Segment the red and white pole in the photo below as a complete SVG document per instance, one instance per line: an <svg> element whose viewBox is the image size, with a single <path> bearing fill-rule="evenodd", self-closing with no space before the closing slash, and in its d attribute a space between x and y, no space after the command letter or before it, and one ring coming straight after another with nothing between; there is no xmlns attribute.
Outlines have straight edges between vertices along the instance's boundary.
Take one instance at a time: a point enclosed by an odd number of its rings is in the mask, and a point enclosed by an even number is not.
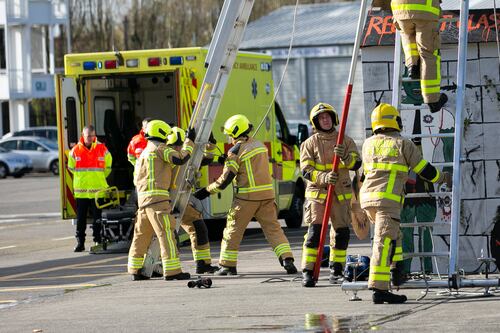
<svg viewBox="0 0 500 333"><path fill-rule="evenodd" d="M361 0L361 8L357 28L351 63L350 70L342 112L337 140L337 144L342 144L343 142L346 123L347 121L352 92L354 77L359 54L364 25L365 25L367 6L367 0ZM326 201L326 207L323 218L320 238L318 248L318 252L313 274L314 281L318 281L319 274L323 253L323 249L327 233L332 202L333 199L335 186L333 185L329 185ZM334 155L333 162L333 171L337 172L340 159L337 155Z"/></svg>

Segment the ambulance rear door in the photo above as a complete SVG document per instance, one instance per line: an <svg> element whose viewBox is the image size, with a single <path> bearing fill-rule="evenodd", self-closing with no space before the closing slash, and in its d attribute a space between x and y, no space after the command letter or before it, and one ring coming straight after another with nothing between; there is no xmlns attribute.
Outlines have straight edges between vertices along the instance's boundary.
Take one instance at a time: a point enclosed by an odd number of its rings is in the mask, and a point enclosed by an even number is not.
<svg viewBox="0 0 500 333"><path fill-rule="evenodd" d="M82 109L77 87L77 79L72 77L66 77L63 75L56 75L55 79L56 93L56 98L58 137L59 160L61 204L62 219L76 218L76 202L73 193L73 178L67 167L68 158L68 154L71 148L78 143L82 126Z"/></svg>

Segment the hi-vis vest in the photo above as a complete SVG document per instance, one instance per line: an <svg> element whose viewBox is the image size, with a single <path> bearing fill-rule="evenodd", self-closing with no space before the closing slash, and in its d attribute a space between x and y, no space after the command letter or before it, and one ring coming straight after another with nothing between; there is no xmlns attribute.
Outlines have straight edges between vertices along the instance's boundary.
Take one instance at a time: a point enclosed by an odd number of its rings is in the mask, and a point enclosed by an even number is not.
<svg viewBox="0 0 500 333"><path fill-rule="evenodd" d="M328 184L326 180L327 175L332 171L332 162L334 154L333 149L337 141L338 131L331 133L316 133L301 144L300 155L300 166L302 173L307 180L307 184L305 196L307 199L316 201L322 203L326 200ZM359 167L360 157L355 142L349 137L345 135L344 142L348 159L339 163L338 172L338 180L335 187L335 193L339 202L350 202L352 195L351 180L349 174L349 170L353 169L356 165Z"/></svg>
<svg viewBox="0 0 500 333"><path fill-rule="evenodd" d="M363 144L362 153L364 172L365 179L360 191L360 203L362 208L378 206L387 207L401 207L404 201L404 186L407 180L410 168L416 173L420 175L429 164L426 160L423 159L420 151L416 145L411 141L400 136L399 132L394 132L383 134L377 134L367 139ZM427 179L434 183L443 180L442 173L438 170L431 167L435 175L432 179Z"/></svg>
<svg viewBox="0 0 500 333"><path fill-rule="evenodd" d="M222 175L213 183L206 188L211 193L216 193L221 191L220 184L224 184L231 171L236 176L233 181L234 185L235 197L246 200L261 200L274 199L275 197L273 186L273 182L270 171L270 167L267 148L263 143L252 138L245 140L240 140L236 142L235 146L228 152L228 156L225 162Z"/></svg>
<svg viewBox="0 0 500 333"><path fill-rule="evenodd" d="M193 147L193 142L187 139L181 150L177 151L163 143L157 143L150 140L146 147L136 162L134 172L134 182L137 191L139 208L147 206L156 203L170 200L169 188L171 184L172 172L174 165L173 158L183 160L186 156L191 154Z"/></svg>
<svg viewBox="0 0 500 333"><path fill-rule="evenodd" d="M81 137L79 143L71 149L68 159L68 170L73 173L73 189L75 198L81 198L94 199L97 192L108 187L106 180L111 171L112 157L105 145L95 140L90 149L86 148Z"/></svg>
<svg viewBox="0 0 500 333"><path fill-rule="evenodd" d="M441 12L440 6L441 0L391 0L391 7L393 14L394 19L399 20L416 19L425 20L431 20L435 21L439 20Z"/></svg>

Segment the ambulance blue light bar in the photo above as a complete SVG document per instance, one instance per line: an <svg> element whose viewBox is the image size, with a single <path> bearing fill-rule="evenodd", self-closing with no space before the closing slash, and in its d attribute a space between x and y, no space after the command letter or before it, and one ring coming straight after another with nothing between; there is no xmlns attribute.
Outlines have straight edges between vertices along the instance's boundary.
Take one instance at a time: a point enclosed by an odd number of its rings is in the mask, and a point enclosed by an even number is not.
<svg viewBox="0 0 500 333"><path fill-rule="evenodd" d="M174 56L169 58L170 65L182 65L183 63L183 57L181 56Z"/></svg>
<svg viewBox="0 0 500 333"><path fill-rule="evenodd" d="M95 70L96 68L96 62L92 61L87 61L83 62L83 69L86 70Z"/></svg>

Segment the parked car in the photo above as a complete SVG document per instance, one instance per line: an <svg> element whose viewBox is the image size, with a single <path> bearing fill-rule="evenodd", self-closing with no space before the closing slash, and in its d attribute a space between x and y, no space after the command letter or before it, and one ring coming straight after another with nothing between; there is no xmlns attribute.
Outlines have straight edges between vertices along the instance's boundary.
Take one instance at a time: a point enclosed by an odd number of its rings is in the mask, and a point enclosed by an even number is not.
<svg viewBox="0 0 500 333"><path fill-rule="evenodd" d="M43 126L41 127L32 127L26 128L18 131L6 133L2 138L2 139L11 137L28 136L34 136L43 137L53 141L57 142L57 127L55 126Z"/></svg>
<svg viewBox="0 0 500 333"><path fill-rule="evenodd" d="M4 148L0 147L0 179L4 178L10 175L16 178L20 178L26 173L31 171L33 167L31 159L25 155L12 152Z"/></svg>
<svg viewBox="0 0 500 333"><path fill-rule="evenodd" d="M59 167L57 143L46 138L40 137L35 137L26 136L22 137L12 137L0 140L0 147L18 153L24 154L31 158L33 165L33 170L40 171L51 171L54 175L59 175Z"/></svg>

